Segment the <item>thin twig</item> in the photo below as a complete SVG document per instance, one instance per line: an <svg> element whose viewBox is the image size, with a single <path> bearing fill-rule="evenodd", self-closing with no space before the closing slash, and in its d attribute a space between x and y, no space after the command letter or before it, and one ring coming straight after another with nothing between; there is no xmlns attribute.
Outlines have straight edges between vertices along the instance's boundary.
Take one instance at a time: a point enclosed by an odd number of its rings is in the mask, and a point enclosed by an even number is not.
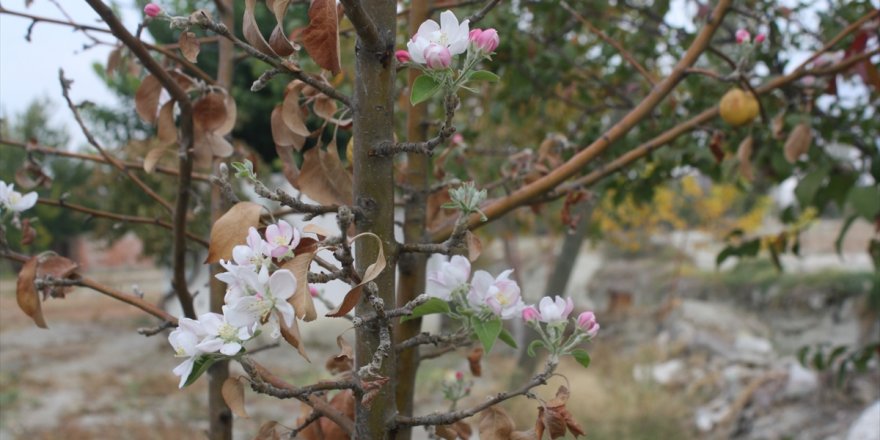
<svg viewBox="0 0 880 440"><path fill-rule="evenodd" d="M485 6L475 13L468 18L470 25L474 25L483 19L493 8L499 4L501 0L490 0Z"/></svg>
<svg viewBox="0 0 880 440"><path fill-rule="evenodd" d="M423 142L412 142L390 143L380 144L370 151L370 156L388 156L405 152L421 154L429 156L433 155L433 150L452 136L457 131L453 125L453 120L457 106L459 105L459 98L453 94L445 95L445 119L436 137Z"/></svg>

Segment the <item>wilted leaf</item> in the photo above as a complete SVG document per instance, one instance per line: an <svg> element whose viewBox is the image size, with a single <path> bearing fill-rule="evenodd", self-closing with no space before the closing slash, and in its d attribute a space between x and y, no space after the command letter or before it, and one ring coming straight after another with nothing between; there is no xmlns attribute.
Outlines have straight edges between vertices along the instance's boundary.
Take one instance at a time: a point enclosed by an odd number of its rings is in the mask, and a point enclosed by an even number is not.
<svg viewBox="0 0 880 440"><path fill-rule="evenodd" d="M326 237L333 235L333 233L317 224L310 223L303 226L303 233L313 233L317 235L319 239L323 239Z"/></svg>
<svg viewBox="0 0 880 440"><path fill-rule="evenodd" d="M243 32L245 40L261 52L267 55L273 56L277 56L266 41L259 28L255 18L254 11L256 4L256 0L246 0L245 5L245 11L242 20Z"/></svg>
<svg viewBox="0 0 880 440"><path fill-rule="evenodd" d="M772 136L776 139L780 140L784 138L784 130L785 112L781 111L772 119L771 124L771 130Z"/></svg>
<svg viewBox="0 0 880 440"><path fill-rule="evenodd" d="M339 392L329 402L330 406L337 410L347 417L353 420L355 415L355 398L352 390L347 389ZM324 435L323 439L330 440L347 440L351 438L343 429L330 419L324 417L320 419L321 429Z"/></svg>
<svg viewBox="0 0 880 440"><path fill-rule="evenodd" d="M297 80L291 83L299 83L300 87L288 87L282 106L282 119L286 126L295 134L301 136L306 137L311 134L304 122L304 117L299 103L300 93L303 83ZM302 144L296 149L300 149Z"/></svg>
<svg viewBox="0 0 880 440"><path fill-rule="evenodd" d="M228 377L224 382L221 388L221 393L224 400L232 412L237 416L243 418L247 418L251 417L247 413L244 402L244 387L242 382L238 378Z"/></svg>
<svg viewBox="0 0 880 440"><path fill-rule="evenodd" d="M801 155L808 152L812 139L812 131L809 125L805 123L799 123L792 131L789 135L784 145L784 156L789 163L795 163Z"/></svg>
<svg viewBox="0 0 880 440"><path fill-rule="evenodd" d="M716 163L720 163L724 157L724 152L722 146L724 136L721 131L716 130L713 134L709 144L709 148L712 154L715 159Z"/></svg>
<svg viewBox="0 0 880 440"><path fill-rule="evenodd" d="M330 145L326 151L317 146L305 152L302 167L292 184L307 196L321 204L328 205L336 204L345 205L351 205L353 197L352 176L350 172L342 166L335 145Z"/></svg>
<svg viewBox="0 0 880 440"><path fill-rule="evenodd" d="M41 310L41 303L34 283L36 275L38 257L32 257L26 262L25 262L18 275L16 291L17 302L22 311L27 315L32 318L37 326L43 328L48 328Z"/></svg>
<svg viewBox="0 0 880 440"><path fill-rule="evenodd" d="M337 105L335 100L324 95L319 95L315 100L313 106L315 113L320 117L324 119L329 121L333 120L333 118L337 110Z"/></svg>
<svg viewBox="0 0 880 440"><path fill-rule="evenodd" d="M280 439L280 435L276 431L277 422L272 420L265 422L261 425L257 434L254 438L254 440L276 440Z"/></svg>
<svg viewBox="0 0 880 440"><path fill-rule="evenodd" d="M473 433L470 424L460 420L451 425L439 425L435 427L435 435L447 440L453 440L460 439L465 440L470 439Z"/></svg>
<svg viewBox="0 0 880 440"><path fill-rule="evenodd" d="M198 127L206 131L214 131L224 126L227 122L227 114L226 97L224 93L212 92L206 94L196 101L193 106L193 123Z"/></svg>
<svg viewBox="0 0 880 440"><path fill-rule="evenodd" d="M281 57L287 57L295 52L296 48L288 38L283 29L280 25L276 25L270 36L269 43L270 47Z"/></svg>
<svg viewBox="0 0 880 440"><path fill-rule="evenodd" d="M466 238L468 250L468 258L470 262L474 262L478 259L482 252L482 245L481 241L478 236L470 231L466 231Z"/></svg>
<svg viewBox="0 0 880 440"><path fill-rule="evenodd" d="M28 245L32 243L36 237L36 231L31 225L31 218L24 218L21 222L21 234L20 245L24 246Z"/></svg>
<svg viewBox="0 0 880 440"><path fill-rule="evenodd" d="M294 132L286 123L284 119L283 105L278 105L273 110L270 117L270 123L273 140L277 146L292 147L298 151L301 150L305 143L305 137Z"/></svg>
<svg viewBox="0 0 880 440"><path fill-rule="evenodd" d="M229 93L224 93L224 102L226 109L226 120L214 131L221 135L227 135L232 131L235 125L237 117L237 106L233 97Z"/></svg>
<svg viewBox="0 0 880 440"><path fill-rule="evenodd" d="M484 351L483 347L479 346L474 346L471 350L467 357L468 362L470 370L473 376L480 377L482 372L481 367L481 361Z"/></svg>
<svg viewBox="0 0 880 440"><path fill-rule="evenodd" d="M288 327L285 323L283 318L279 312L277 317L282 337L293 347L294 347L303 358L310 362L311 362L305 349L298 326L297 318L295 316L291 325Z"/></svg>
<svg viewBox="0 0 880 440"><path fill-rule="evenodd" d="M382 241L378 236L372 233L366 232L357 235L350 240L353 242L359 238L367 236L375 238L378 243L377 259L367 267L363 275L361 282L355 286L347 293L338 307L334 311L328 312L327 317L337 317L344 316L356 306L360 299L362 291L362 286L378 277L381 272L385 269L387 263L385 259Z"/></svg>
<svg viewBox="0 0 880 440"><path fill-rule="evenodd" d="M194 32L185 31L180 34L178 44L181 52L186 59L192 63L196 63L200 48L200 43Z"/></svg>
<svg viewBox="0 0 880 440"><path fill-rule="evenodd" d="M330 71L335 75L341 71L339 55L338 21L336 4L335 0L313 0L309 9L309 24L302 32L301 37L304 48L316 63L321 67Z"/></svg>
<svg viewBox="0 0 880 440"><path fill-rule="evenodd" d="M564 386L560 386L554 399L552 399L542 408L543 412L541 420L543 423L543 428L549 432L551 439L553 439L564 436L567 430L576 437L581 435L585 435L583 428L574 420L572 414L566 409L566 404L570 396L569 390Z"/></svg>
<svg viewBox="0 0 880 440"><path fill-rule="evenodd" d="M158 79L152 75L148 75L144 79L136 92L135 99L136 112L145 122L153 124L156 121L157 113L162 87Z"/></svg>
<svg viewBox="0 0 880 440"><path fill-rule="evenodd" d="M105 72L108 77L112 77L119 67L122 57L122 51L124 46L118 46L111 51L108 57L107 64L106 62Z"/></svg>
<svg viewBox="0 0 880 440"><path fill-rule="evenodd" d="M174 118L174 112L175 100L170 100L161 107L159 112L157 124L157 136L160 142L166 145L177 141L178 137L178 133ZM151 172L149 169L147 172Z"/></svg>
<svg viewBox="0 0 880 440"><path fill-rule="evenodd" d="M290 297L289 301L294 308L296 316L301 319L308 322L314 320L317 316L313 298L310 293L308 285L308 272L312 261L318 249L311 252L295 252L294 258L286 262L282 267L291 271L297 279L297 286L294 295Z"/></svg>
<svg viewBox="0 0 880 440"><path fill-rule="evenodd" d="M739 168L740 172L745 180L752 181L754 177L751 161L751 157L753 149L753 139L751 135L748 135L739 145L737 151L737 156L739 163Z"/></svg>
<svg viewBox="0 0 880 440"><path fill-rule="evenodd" d="M245 243L249 227L258 227L262 206L252 202L238 202L214 223L211 230L208 254L205 263L216 263L221 259L227 260L231 258L232 250L234 246Z"/></svg>
<svg viewBox="0 0 880 440"><path fill-rule="evenodd" d="M335 375L349 372L353 369L354 363L354 354L351 346L343 337L341 334L337 338L337 344L340 349L340 354L332 356L326 362L325 367L330 373Z"/></svg>
<svg viewBox="0 0 880 440"><path fill-rule="evenodd" d="M492 406L482 412L480 417L478 426L479 434L481 440L509 440L514 428L514 423L510 416L501 408L497 406Z"/></svg>

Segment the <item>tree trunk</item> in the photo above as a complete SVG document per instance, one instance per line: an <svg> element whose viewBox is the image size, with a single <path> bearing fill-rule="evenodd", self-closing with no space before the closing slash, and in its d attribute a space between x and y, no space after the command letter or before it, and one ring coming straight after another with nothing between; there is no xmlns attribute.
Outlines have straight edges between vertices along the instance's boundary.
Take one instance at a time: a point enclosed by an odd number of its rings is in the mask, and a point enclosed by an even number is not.
<svg viewBox="0 0 880 440"><path fill-rule="evenodd" d="M413 190L405 202L404 213L404 242L423 242L427 240L426 229L426 204L430 161L427 156L413 153L407 156L404 180ZM403 305L425 291L427 255L420 253L409 253L399 256L399 285L397 306ZM419 363L417 346L399 353L397 373L397 404L398 412L403 415L412 415L415 389L415 381ZM412 142L426 140L426 103L415 106L407 105L407 140ZM428 0L413 0L408 18L410 35L415 34L420 24L429 17ZM395 341L402 341L418 334L421 330L422 319L418 318L398 324L395 333ZM412 430L408 427L397 432L396 439L407 440L411 438ZM410 88L419 72L410 68L409 77Z"/></svg>
<svg viewBox="0 0 880 440"><path fill-rule="evenodd" d="M355 222L358 233L370 232L379 235L387 254L395 250L394 216L393 157L370 156L369 152L379 144L393 141L394 92L395 66L393 53L396 15L396 2L389 0L362 0L361 5L371 16L381 43L381 48L367 47L360 37L356 44L356 68L353 106L354 164L354 203L358 211ZM395 356L393 350L384 360L378 374L392 379L380 391L368 409L359 403L356 408L356 437L362 439L381 439L387 437L386 423L396 413L395 390ZM380 342L380 329L377 319L357 329L355 361L357 369L369 363ZM378 287L378 294L389 309L395 305L395 266L392 260L375 282ZM379 251L376 240L359 240L355 248L356 269L361 273L375 260ZM362 300L355 309L358 316L375 313L370 305Z"/></svg>
<svg viewBox="0 0 880 440"><path fill-rule="evenodd" d="M209 440L232 440L233 417L230 410L226 404L221 392L223 384L229 376L229 361L221 361L212 365L208 371L208 399L209 425ZM233 67L234 47L229 39L222 38L218 40L219 54L217 76L217 84L231 92ZM215 275L223 271L219 264L211 264L210 269L210 312L221 313L226 289L225 284L215 278ZM236 28L232 0L217 0L219 20L230 29ZM211 214L212 224L229 208L223 203L218 186L211 186ZM214 166L214 172L221 161L216 160Z"/></svg>

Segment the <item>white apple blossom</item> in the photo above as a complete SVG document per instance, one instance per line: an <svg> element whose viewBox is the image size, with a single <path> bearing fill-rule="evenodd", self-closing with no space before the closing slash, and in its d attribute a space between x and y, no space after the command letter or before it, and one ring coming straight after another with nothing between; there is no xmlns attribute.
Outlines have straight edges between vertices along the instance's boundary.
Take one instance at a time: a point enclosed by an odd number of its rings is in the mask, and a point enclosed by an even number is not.
<svg viewBox="0 0 880 440"><path fill-rule="evenodd" d="M267 267L270 262L271 264L269 245L259 234L256 228L250 227L248 231L247 241L247 245L238 245L233 248L232 256L235 263L242 266L252 266L260 270Z"/></svg>
<svg viewBox="0 0 880 440"><path fill-rule="evenodd" d="M408 51L413 62L426 65L426 51L432 44L447 48L451 57L465 52L470 42L469 37L469 19L460 23L453 12L447 10L440 14L440 24L432 20L427 20L421 24L417 32L407 44Z"/></svg>
<svg viewBox="0 0 880 440"><path fill-rule="evenodd" d="M516 282L508 278L514 270L506 270L494 279L487 271L477 271L474 275L467 297L468 302L471 306L478 310L488 307L491 312L504 320L520 316L525 305L521 298L520 289Z"/></svg>
<svg viewBox="0 0 880 440"><path fill-rule="evenodd" d="M187 318L181 318L178 322L178 327L170 333L168 339L175 351L175 356L178 357L186 358L183 362L173 369L173 373L180 377L179 388L183 388L193 369L195 360L205 352L198 348L199 341L206 336L205 330L200 322Z"/></svg>
<svg viewBox="0 0 880 440"><path fill-rule="evenodd" d="M280 336L280 330L274 312L278 312L283 319L286 326L291 326L295 318L293 306L286 300L295 293L297 282L296 277L288 270L282 269L273 273L265 284L257 278L246 278L248 292L254 294L234 299L224 311L226 322L236 327L250 327L256 323L270 325L270 333L273 338Z"/></svg>
<svg viewBox="0 0 880 440"><path fill-rule="evenodd" d="M31 192L24 195L14 190L14 183L7 184L0 180L0 205L14 212L21 212L31 208L35 205L38 197L37 192Z"/></svg>
<svg viewBox="0 0 880 440"><path fill-rule="evenodd" d="M539 320L546 323L552 323L567 322L569 314L573 311L573 302L571 298L563 298L557 295L555 298L545 297L541 299L538 305L540 315Z"/></svg>
<svg viewBox="0 0 880 440"><path fill-rule="evenodd" d="M207 313L199 316L199 321L206 334L204 338L197 346L197 348L207 353L219 352L224 355L231 356L236 354L241 350L243 342L251 338L253 334L249 327L245 326L239 327L231 325L226 319L225 315L214 313ZM229 306L223 306L224 314Z"/></svg>
<svg viewBox="0 0 880 440"><path fill-rule="evenodd" d="M273 258L280 258L287 254L299 244L300 240L300 232L284 220L280 220L275 224L269 225L265 231L266 245L269 255Z"/></svg>
<svg viewBox="0 0 880 440"><path fill-rule="evenodd" d="M471 267L470 263L466 257L455 255L448 261L444 262L438 270L428 275L427 280L427 295L439 298L446 301L450 300L452 293L466 284L470 275Z"/></svg>

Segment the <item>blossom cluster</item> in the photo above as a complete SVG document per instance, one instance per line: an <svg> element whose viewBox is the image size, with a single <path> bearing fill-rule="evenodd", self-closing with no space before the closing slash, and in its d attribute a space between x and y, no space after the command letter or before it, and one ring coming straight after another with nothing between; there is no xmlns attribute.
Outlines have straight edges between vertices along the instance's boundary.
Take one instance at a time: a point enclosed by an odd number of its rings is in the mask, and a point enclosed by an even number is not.
<svg viewBox="0 0 880 440"><path fill-rule="evenodd" d="M14 190L14 184L8 184L1 180L0 181L0 211L4 210L8 210L11 212L21 212L32 208L36 203L38 196L36 192L31 192L24 194Z"/></svg>
<svg viewBox="0 0 880 440"><path fill-rule="evenodd" d="M745 44L753 42L757 44L763 43L766 39L766 35L762 33L757 34L753 41L749 31L741 28L735 32L735 39L737 44Z"/></svg>
<svg viewBox="0 0 880 440"><path fill-rule="evenodd" d="M459 21L453 12L447 10L441 14L439 24L433 20L427 20L421 24L417 32L407 44L407 50L398 50L395 54L398 61L402 63L414 63L416 67L426 66L428 69L437 70L449 69L455 56L467 52L469 60L473 58L489 57L493 53L500 43L500 37L495 29L469 29L469 20Z"/></svg>
<svg viewBox="0 0 880 440"><path fill-rule="evenodd" d="M256 228L249 228L245 245L233 247L231 260L219 260L226 271L215 276L228 285L221 314L211 313L200 315L197 320L181 318L177 329L168 336L177 356L186 359L173 370L180 378L180 388L185 385L192 372L196 361L203 356L235 356L242 350L244 343L263 331L267 331L274 340L281 336L281 324L288 328L294 324L295 316L294 308L288 301L296 291L297 279L290 270L280 268L283 263L294 256L294 250L300 242L300 232L288 223L282 220L267 227L263 237Z"/></svg>
<svg viewBox="0 0 880 440"><path fill-rule="evenodd" d="M504 320L520 318L537 330L542 339L541 343L556 355L569 354L582 341L591 339L596 336L600 328L595 315L592 311L581 312L576 318L570 317L574 307L572 299L559 297L544 297L535 305L528 305L523 302L519 285L509 278L513 270L506 270L496 277L485 271L477 270L471 278L471 265L467 258L460 256L454 256L449 260L444 262L439 269L428 275L426 292L429 296L460 305L457 313L470 314ZM564 331L570 321L574 323L574 332L566 340Z"/></svg>

